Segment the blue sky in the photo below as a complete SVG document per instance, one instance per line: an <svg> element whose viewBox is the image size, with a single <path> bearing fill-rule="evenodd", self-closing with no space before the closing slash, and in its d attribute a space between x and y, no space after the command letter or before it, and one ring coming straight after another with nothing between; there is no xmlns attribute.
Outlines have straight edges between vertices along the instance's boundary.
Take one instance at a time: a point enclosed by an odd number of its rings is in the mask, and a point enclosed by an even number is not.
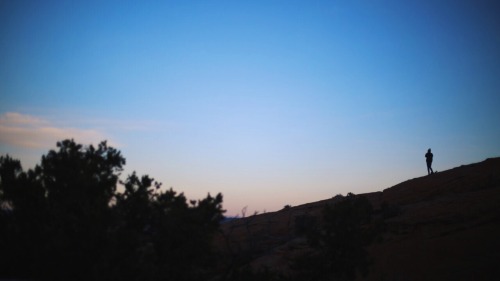
<svg viewBox="0 0 500 281"><path fill-rule="evenodd" d="M59 140L70 137L85 145L105 139L121 150L127 160L125 175L135 170L140 174L147 174L194 199L221 192L229 215L237 214L247 205L249 212L275 211L288 204L296 205L329 198L337 194L378 191L408 179L426 175L424 152L431 147L435 156L434 169L443 170L500 155L500 5L495 1L179 1L22 1L0 0L0 154L9 154L21 160L25 167L32 167Z"/></svg>

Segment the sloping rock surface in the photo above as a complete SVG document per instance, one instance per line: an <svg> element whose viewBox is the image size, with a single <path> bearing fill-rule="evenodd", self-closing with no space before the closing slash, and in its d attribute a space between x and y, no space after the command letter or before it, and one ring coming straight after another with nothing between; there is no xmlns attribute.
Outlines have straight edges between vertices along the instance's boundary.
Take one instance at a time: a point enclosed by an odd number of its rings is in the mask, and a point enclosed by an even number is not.
<svg viewBox="0 0 500 281"><path fill-rule="evenodd" d="M500 158L491 158L479 163L462 166L428 176L412 179L379 192L364 194L372 203L377 219L382 221L386 229L377 240L368 249L373 263L367 276L358 278L363 280L500 280ZM277 212L267 213L236 220L223 224L221 233L214 241L222 254L226 256L228 264L232 263L236 265L247 264L255 268L265 267L286 274L291 274L290 266L294 258L309 250L305 239L296 234L302 228L321 223L321 212L325 205L334 204L340 197L283 209Z"/></svg>

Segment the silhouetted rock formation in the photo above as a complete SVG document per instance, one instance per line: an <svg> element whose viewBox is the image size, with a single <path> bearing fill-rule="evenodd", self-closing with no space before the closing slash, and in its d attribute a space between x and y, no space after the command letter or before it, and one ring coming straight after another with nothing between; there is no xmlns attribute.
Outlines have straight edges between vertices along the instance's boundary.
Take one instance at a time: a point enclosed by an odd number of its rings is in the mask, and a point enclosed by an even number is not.
<svg viewBox="0 0 500 281"><path fill-rule="evenodd" d="M367 248L372 264L368 275L358 280L495 280L500 277L500 268L497 264L500 258L500 158L491 158L479 163L462 166L435 174L406 181L380 192L361 194L369 199L374 208L372 224L384 229L380 236ZM234 266L250 265L253 269L266 268L287 275L293 275L292 264L295 259L311 249L305 238L299 235L300 229L322 224L321 215L324 206L342 200L341 195L334 198L232 221L221 226L223 234L216 239L216 244Z"/></svg>

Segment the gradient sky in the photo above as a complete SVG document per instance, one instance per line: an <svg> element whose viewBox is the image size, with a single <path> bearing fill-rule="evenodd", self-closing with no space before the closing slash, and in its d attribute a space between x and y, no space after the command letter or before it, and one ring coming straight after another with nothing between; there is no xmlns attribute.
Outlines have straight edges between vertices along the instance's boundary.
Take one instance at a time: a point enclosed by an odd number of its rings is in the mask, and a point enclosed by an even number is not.
<svg viewBox="0 0 500 281"><path fill-rule="evenodd" d="M21 160L25 168L33 167L48 150L54 148L57 140L72 138L83 144L97 143L105 139L122 151L128 162L123 177L133 171L151 176L191 199L201 199L208 193L223 193L227 215L237 215L248 205L248 213L279 210L288 204L296 205L329 198L338 194L380 191L405 180L426 175L424 154L429 147L434 153L434 168L439 171L500 155L500 5L498 1L417 0L413 1L130 1L46 1L0 0L0 154L8 154Z"/></svg>

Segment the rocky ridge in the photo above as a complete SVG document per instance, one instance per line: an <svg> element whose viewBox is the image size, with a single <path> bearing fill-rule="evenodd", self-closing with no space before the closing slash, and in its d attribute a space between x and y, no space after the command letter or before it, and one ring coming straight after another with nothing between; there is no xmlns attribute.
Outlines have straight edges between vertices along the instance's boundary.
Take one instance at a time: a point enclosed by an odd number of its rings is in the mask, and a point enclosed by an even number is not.
<svg viewBox="0 0 500 281"><path fill-rule="evenodd" d="M458 167L431 175L408 180L379 192L359 194L368 198L374 207L374 221L384 224L384 230L376 241L369 246L368 250L372 264L367 276L357 278L361 280L494 280L500 276L500 201L500 158L491 158L482 162ZM297 234L297 230L317 223L321 224L321 213L325 205L341 200L340 195L333 198L293 207L287 207L280 211L261 214L231 221L223 224L221 233L215 240L216 246L222 254L228 257L226 262L238 265L248 265L255 269L266 268L287 275L294 274L290 267L294 259L309 249L306 239Z"/></svg>

